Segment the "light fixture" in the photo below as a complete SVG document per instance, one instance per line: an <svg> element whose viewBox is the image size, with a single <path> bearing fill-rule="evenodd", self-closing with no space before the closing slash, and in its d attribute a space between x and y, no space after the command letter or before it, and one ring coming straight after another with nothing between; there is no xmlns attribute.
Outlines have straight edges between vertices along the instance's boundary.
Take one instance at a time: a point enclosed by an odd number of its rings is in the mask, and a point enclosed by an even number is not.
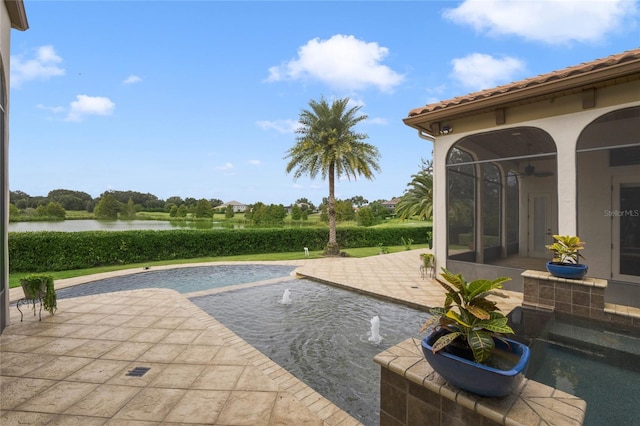
<svg viewBox="0 0 640 426"><path fill-rule="evenodd" d="M442 127L439 133L442 134L448 134L453 132L453 127L447 125Z"/></svg>

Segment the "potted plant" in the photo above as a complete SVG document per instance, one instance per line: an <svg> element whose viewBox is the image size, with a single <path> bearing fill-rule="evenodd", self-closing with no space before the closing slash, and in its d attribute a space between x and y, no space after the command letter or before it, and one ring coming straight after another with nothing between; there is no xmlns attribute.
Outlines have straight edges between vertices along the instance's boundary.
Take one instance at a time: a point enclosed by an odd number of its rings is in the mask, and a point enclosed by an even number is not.
<svg viewBox="0 0 640 426"><path fill-rule="evenodd" d="M40 302L42 308L49 312L52 316L57 309L57 295L55 291L53 278L51 275L39 274L30 274L20 279L20 283L24 293L24 301L32 303L35 316L36 302ZM17 306L19 310L19 303Z"/></svg>
<svg viewBox="0 0 640 426"><path fill-rule="evenodd" d="M424 280L425 277L429 278L433 278L435 273L435 255L428 253L421 253L420 257L422 261L422 265L420 266L421 276Z"/></svg>
<svg viewBox="0 0 640 426"><path fill-rule="evenodd" d="M519 342L505 338L502 334L514 334L507 322L507 317L500 313L496 303L486 298L490 296L509 297L497 290L502 288L502 283L511 279L505 277L492 280L482 279L468 282L459 274L454 274L443 267L441 275L445 282L438 280L446 291L445 299L443 307L430 309L431 316L423 325L421 331L431 330L430 335L422 340L422 349L426 359L436 372L453 384L465 390L485 396L497 397L509 394L520 381L529 359L530 352L527 346Z"/></svg>
<svg viewBox="0 0 640 426"><path fill-rule="evenodd" d="M583 249L585 242L581 241L578 236L571 236L553 235L554 243L545 247L554 253L553 260L546 263L547 270L551 275L562 278L575 279L582 279L586 274L588 270L588 265L579 263L579 259L585 257L578 251Z"/></svg>

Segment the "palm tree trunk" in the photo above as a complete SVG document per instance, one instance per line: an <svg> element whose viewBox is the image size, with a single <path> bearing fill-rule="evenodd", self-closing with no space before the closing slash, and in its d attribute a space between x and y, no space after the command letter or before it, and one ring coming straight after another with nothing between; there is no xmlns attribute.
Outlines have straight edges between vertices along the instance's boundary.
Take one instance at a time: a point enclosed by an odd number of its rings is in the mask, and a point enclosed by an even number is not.
<svg viewBox="0 0 640 426"><path fill-rule="evenodd" d="M329 204L328 208L329 224L329 241L325 250L325 254L333 256L336 256L341 252L337 243L336 226L335 196L335 182L334 163L329 166L328 180L329 178Z"/></svg>

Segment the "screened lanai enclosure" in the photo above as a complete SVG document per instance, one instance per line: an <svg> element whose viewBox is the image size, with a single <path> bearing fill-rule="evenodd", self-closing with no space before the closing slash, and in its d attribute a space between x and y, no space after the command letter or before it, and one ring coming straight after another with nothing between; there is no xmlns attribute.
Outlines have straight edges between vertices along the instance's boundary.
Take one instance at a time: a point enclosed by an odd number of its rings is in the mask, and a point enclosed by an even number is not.
<svg viewBox="0 0 640 426"><path fill-rule="evenodd" d="M554 206L553 200L557 198L556 171L556 149L552 138L543 130L532 127L519 127L467 136L453 145L447 157L447 201L448 259L486 264L500 264L518 266L535 265L540 266L540 262L529 258L542 258L546 256L545 247L556 227L553 220Z"/></svg>
<svg viewBox="0 0 640 426"><path fill-rule="evenodd" d="M604 114L585 126L578 138L575 151L575 171L576 193L569 192L558 178L558 158L555 141L550 134L540 128L527 126L484 132L463 137L452 145L446 157L447 207L447 264L455 266L457 261L468 263L462 269L470 269L469 263L476 264L475 270L481 270L480 265L509 268L545 270L545 262L550 260L550 253L545 246L552 243L552 235L558 233L558 204L575 196L577 201L577 233L587 244L584 254L592 276L608 279L616 285L640 284L640 132L640 106L617 110Z"/></svg>
<svg viewBox="0 0 640 426"><path fill-rule="evenodd" d="M640 307L640 96L640 48L638 48L492 88L486 89L412 109L404 120L405 124L417 130L420 138L433 144L433 192L433 248L437 265L461 274L468 280L506 276L513 279L504 285L509 290L523 291L522 272L526 270L546 271L546 262L552 259L552 253L545 247L553 242L553 234L577 236L586 243L583 262L589 266L587 277L606 279L608 283L605 301Z"/></svg>
<svg viewBox="0 0 640 426"><path fill-rule="evenodd" d="M616 110L603 115L588 125L581 134L577 144L578 233L593 247L586 254L590 268L604 278L614 281L640 284L640 106Z"/></svg>

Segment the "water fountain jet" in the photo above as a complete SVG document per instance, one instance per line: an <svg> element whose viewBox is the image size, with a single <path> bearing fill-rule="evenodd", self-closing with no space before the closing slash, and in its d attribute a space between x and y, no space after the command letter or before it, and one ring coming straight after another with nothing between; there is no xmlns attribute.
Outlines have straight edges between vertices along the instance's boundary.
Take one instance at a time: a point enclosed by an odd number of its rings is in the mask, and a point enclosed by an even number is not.
<svg viewBox="0 0 640 426"><path fill-rule="evenodd" d="M382 337L379 332L380 323L380 319L379 316L375 316L370 320L371 328L370 335L368 340L373 343L378 344L382 341Z"/></svg>
<svg viewBox="0 0 640 426"><path fill-rule="evenodd" d="M289 289L285 289L282 297L281 304L285 304L286 305L291 304L290 294L290 290Z"/></svg>

